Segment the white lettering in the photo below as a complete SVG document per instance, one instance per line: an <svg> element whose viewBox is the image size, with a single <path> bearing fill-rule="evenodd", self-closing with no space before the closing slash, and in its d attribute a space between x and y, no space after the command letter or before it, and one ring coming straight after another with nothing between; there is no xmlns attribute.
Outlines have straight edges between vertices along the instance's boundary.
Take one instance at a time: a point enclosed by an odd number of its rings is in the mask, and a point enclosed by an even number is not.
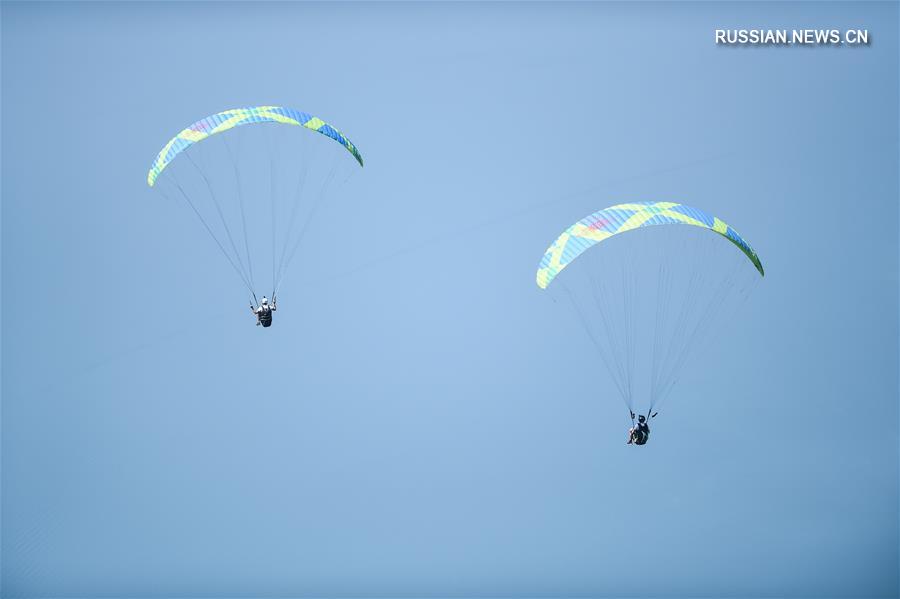
<svg viewBox="0 0 900 599"><path fill-rule="evenodd" d="M868 30L856 30L846 30L844 37L846 43L854 45L868 45Z"/></svg>
<svg viewBox="0 0 900 599"><path fill-rule="evenodd" d="M849 44L868 44L868 31L856 29L847 30L842 34L842 30L834 29L715 29L714 34L715 44L744 45L789 45L793 44L808 45L840 45L845 42Z"/></svg>

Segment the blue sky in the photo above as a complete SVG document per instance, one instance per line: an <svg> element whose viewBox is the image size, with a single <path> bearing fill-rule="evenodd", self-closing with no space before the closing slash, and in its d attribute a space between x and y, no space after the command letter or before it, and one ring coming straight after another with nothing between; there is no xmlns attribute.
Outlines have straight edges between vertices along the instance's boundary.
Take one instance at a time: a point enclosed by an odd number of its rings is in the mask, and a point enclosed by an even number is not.
<svg viewBox="0 0 900 599"><path fill-rule="evenodd" d="M261 4L2 3L2 596L894 596L898 595L898 15L896 3ZM583 331L533 283L542 251L569 223L620 201L665 199L702 207L734 225L759 251L768 273L739 315L697 350L644 449L625 447L622 403ZM284 283L275 326L265 332L253 326L242 285L189 212L146 187L146 172L159 147L180 128L219 109L267 103L294 106L332 121L357 144L367 161L311 224L309 248ZM869 28L868 47L716 47L713 30L739 27Z"/></svg>

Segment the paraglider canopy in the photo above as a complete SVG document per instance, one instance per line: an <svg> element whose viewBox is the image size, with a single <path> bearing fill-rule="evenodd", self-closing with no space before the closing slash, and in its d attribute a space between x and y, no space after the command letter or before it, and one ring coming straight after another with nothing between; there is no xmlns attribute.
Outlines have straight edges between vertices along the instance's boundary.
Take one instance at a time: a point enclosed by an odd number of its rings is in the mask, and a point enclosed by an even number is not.
<svg viewBox="0 0 900 599"><path fill-rule="evenodd" d="M632 230L648 226L681 224L705 228L721 235L733 243L749 258L760 274L764 277L764 269L756 253L735 230L719 219L699 209L672 202L635 202L612 206L591 214L566 229L546 251L540 263L536 278L539 287L546 288L565 267L590 247L613 236Z"/></svg>
<svg viewBox="0 0 900 599"><path fill-rule="evenodd" d="M185 128L161 148L148 173L148 185L153 186L161 173L176 156L191 145L203 140L212 135L243 125L255 123L274 122L304 127L320 133L335 140L346 148L363 167L363 159L355 145L341 133L320 119L295 109L278 106L258 106L227 110L206 117Z"/></svg>

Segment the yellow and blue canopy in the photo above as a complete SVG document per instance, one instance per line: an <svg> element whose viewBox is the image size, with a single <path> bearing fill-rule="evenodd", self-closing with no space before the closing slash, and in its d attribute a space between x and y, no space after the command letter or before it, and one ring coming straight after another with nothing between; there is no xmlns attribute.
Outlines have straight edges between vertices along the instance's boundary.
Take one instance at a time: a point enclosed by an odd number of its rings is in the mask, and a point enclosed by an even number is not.
<svg viewBox="0 0 900 599"><path fill-rule="evenodd" d="M536 277L537 285L543 289L570 263L586 250L596 244L615 235L631 230L649 226L677 224L697 226L710 230L728 239L744 253L763 277L764 269L755 251L736 231L719 219L699 209L672 202L635 202L616 205L596 212L577 222L563 232L546 251L539 265Z"/></svg>
<svg viewBox="0 0 900 599"><path fill-rule="evenodd" d="M253 123L274 122L305 127L335 140L347 149L362 166L364 160L354 144L336 129L315 116L290 108L275 106L257 106L228 110L211 115L192 124L166 143L154 161L148 173L148 185L153 186L157 178L170 162L181 152L190 146L210 136L238 126Z"/></svg>

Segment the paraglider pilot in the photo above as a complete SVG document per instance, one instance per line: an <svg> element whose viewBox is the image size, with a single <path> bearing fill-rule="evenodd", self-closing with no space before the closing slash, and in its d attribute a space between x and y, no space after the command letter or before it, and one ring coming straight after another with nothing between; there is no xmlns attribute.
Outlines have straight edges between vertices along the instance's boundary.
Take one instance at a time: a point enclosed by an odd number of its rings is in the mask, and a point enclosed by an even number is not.
<svg viewBox="0 0 900 599"><path fill-rule="evenodd" d="M267 298L263 296L258 307L254 307L252 303L250 305L251 312L255 313L257 320L256 326L270 327L272 323L272 314L276 309L276 302L274 297L271 305L269 305Z"/></svg>
<svg viewBox="0 0 900 599"><path fill-rule="evenodd" d="M629 439L627 444L644 445L648 441L650 432L649 426L647 423L647 418L643 415L638 415L638 424L629 430ZM632 413L632 419L634 418L634 414Z"/></svg>

